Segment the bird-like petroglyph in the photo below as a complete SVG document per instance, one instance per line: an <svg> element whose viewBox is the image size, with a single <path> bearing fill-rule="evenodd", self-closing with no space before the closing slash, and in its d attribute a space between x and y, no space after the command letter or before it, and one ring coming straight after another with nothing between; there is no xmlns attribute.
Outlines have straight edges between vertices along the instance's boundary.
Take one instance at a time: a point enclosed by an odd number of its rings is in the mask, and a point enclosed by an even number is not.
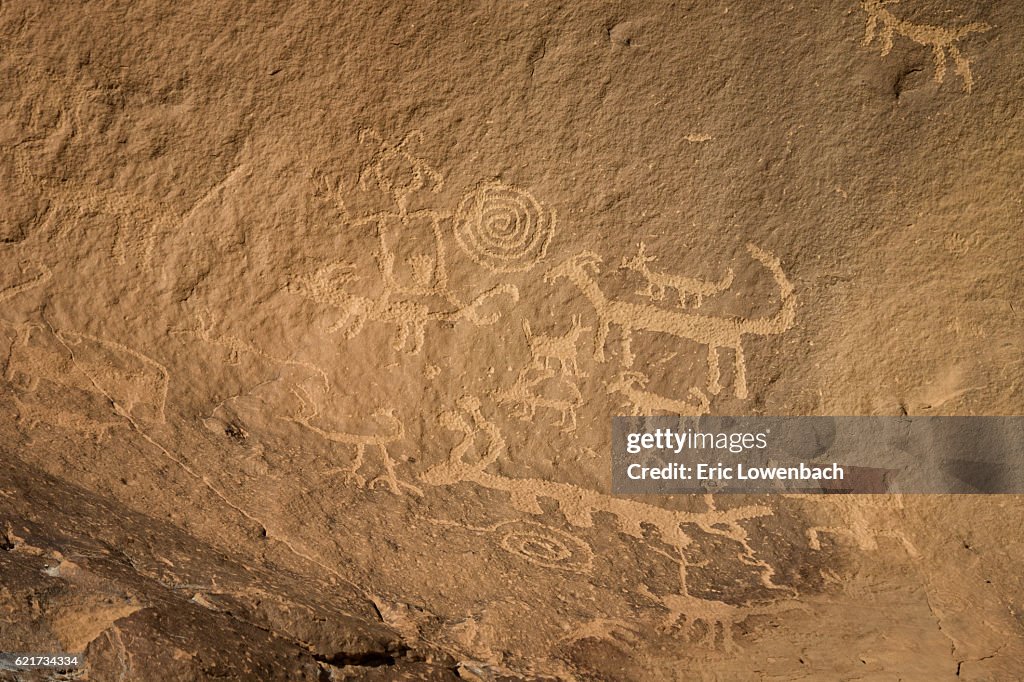
<svg viewBox="0 0 1024 682"><path fill-rule="evenodd" d="M548 211L526 190L501 183L488 183L467 194L463 199L455 215L455 236L462 250L479 264L495 272L514 272L531 269L545 256L556 227L555 211Z"/></svg>
<svg viewBox="0 0 1024 682"><path fill-rule="evenodd" d="M899 0L861 0L861 7L868 15L865 32L864 45L869 45L875 40L876 36L880 37L882 57L888 55L892 49L895 35L903 36L917 44L932 49L934 68L934 79L936 83L942 83L946 74L948 58L952 58L955 71L962 78L964 91L970 93L974 82L969 60L959 49L958 42L972 34L987 32L993 27L983 22L973 22L954 28L946 28L936 25L918 24L901 19L886 9L886 5L896 4Z"/></svg>
<svg viewBox="0 0 1024 682"><path fill-rule="evenodd" d="M577 426L577 408L582 405L582 396L574 381L549 369L536 370L531 368L524 368L513 385L495 392L495 398L499 404L517 405L520 409L520 419L535 419L538 408L553 410L561 415L559 423L567 433L575 431Z"/></svg>
<svg viewBox="0 0 1024 682"><path fill-rule="evenodd" d="M633 357L631 349L632 332L643 331L666 334L682 339L688 339L707 347L707 391L716 396L721 391L719 350L725 348L733 350L735 367L734 392L738 398L747 398L746 370L743 340L745 336L781 334L791 328L795 320L796 301L791 284L783 271L778 258L752 244L747 245L750 254L770 271L779 289L780 309L771 317L754 319L718 317L669 309L649 304L639 304L607 297L594 277L599 271L602 260L597 254L583 251L550 270L544 277L550 284L565 278L579 289L594 308L598 317L598 327L595 342L595 358L604 362L604 352L611 324L619 325L622 337L622 363L627 368L632 367Z"/></svg>
<svg viewBox="0 0 1024 682"><path fill-rule="evenodd" d="M689 393L695 403L659 395L644 389L648 382L648 377L642 373L633 371L624 371L606 385L609 393L619 393L627 399L624 405L630 415L637 416L664 414L686 416L700 416L709 412L709 400L705 393L698 388L692 388Z"/></svg>
<svg viewBox="0 0 1024 682"><path fill-rule="evenodd" d="M572 319L572 324L570 329L562 335L552 336L533 333L528 319L523 321L523 329L532 358L533 363L536 368L544 370L548 369L549 361L557 361L559 371L563 373L570 372L575 376L586 376L580 373L577 360L578 352L577 345L579 338L583 332L592 331L589 327L582 326L580 316L576 315Z"/></svg>
<svg viewBox="0 0 1024 682"><path fill-rule="evenodd" d="M351 463L347 465L333 466L324 472L325 476L342 475L346 481L353 482L361 487L372 487L379 483L385 483L393 493L399 495L404 489L415 495L422 495L421 490L416 486L400 479L396 474L395 461L388 452L388 446L405 439L405 427L392 408L380 408L374 412L374 417L387 423L386 432L371 434L358 434L328 430L314 424L313 421L319 417L320 409L307 390L299 388L292 391L301 404L300 414L293 416L282 416L281 419L295 423L331 442L354 447L355 453ZM369 481L359 473L365 462L366 452L369 447L376 447L383 470L382 474Z"/></svg>
<svg viewBox="0 0 1024 682"><path fill-rule="evenodd" d="M624 258L619 268L634 271L646 280L646 288L637 293L658 301L665 299L667 290L674 290L678 298L680 307L686 308L688 301L692 299L695 307L700 307L705 297L720 293L729 289L733 283L734 273L730 268L718 282L706 281L669 273L651 270L648 264L655 261L657 257L647 255L645 242L640 241L637 256Z"/></svg>
<svg viewBox="0 0 1024 682"><path fill-rule="evenodd" d="M899 512L903 507L902 496L894 495L878 495L865 498L835 499L828 497L829 511L838 511L841 518L840 522L834 525L809 527L806 531L809 546L815 550L821 550L821 535L825 533L847 537L854 542L859 549L865 551L873 551L878 549L878 538L883 537L898 540L910 557L918 557L918 551L906 534L899 526ZM813 496L799 496L809 501L821 504L822 498Z"/></svg>

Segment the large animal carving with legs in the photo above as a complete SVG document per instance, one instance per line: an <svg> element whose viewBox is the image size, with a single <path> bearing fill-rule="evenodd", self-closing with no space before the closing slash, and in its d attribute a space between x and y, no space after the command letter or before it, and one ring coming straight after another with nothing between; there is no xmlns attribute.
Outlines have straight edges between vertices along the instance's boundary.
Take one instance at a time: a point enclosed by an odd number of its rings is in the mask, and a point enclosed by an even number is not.
<svg viewBox="0 0 1024 682"><path fill-rule="evenodd" d="M565 279L575 285L595 308L598 318L598 326L595 343L595 358L603 363L605 348L611 325L617 325L621 328L623 364L629 369L634 359L631 350L632 332L639 331L662 333L692 341L707 347L708 391L716 396L720 391L720 350L725 347L735 352L735 370L734 393L739 398L747 398L746 371L743 341L745 336L781 334L793 326L795 318L796 301L792 286L782 269L778 258L750 243L747 247L750 254L770 271L779 289L780 308L772 317L754 319L719 317L668 309L650 304L641 304L607 298L594 277L603 261L597 254L586 252L573 256L547 273L544 280L549 283Z"/></svg>

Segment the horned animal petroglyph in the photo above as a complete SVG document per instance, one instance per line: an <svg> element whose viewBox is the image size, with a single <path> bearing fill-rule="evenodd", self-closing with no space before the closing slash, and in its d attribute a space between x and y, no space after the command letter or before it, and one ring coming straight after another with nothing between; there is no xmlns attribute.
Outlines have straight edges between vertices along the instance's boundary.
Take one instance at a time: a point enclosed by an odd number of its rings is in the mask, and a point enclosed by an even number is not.
<svg viewBox="0 0 1024 682"><path fill-rule="evenodd" d="M893 46L894 35L901 35L922 46L931 48L934 62L934 79L936 83L942 83L946 73L948 57L952 58L956 73L962 77L964 90L969 93L973 86L973 78L968 58L963 55L956 44L970 34L986 32L992 28L989 24L982 22L973 22L951 29L933 25L917 24L901 19L885 8L886 5L896 4L899 0L861 0L861 6L868 16L865 33L864 45L870 45L874 40L881 24L881 55L885 56L889 54Z"/></svg>
<svg viewBox="0 0 1024 682"><path fill-rule="evenodd" d="M342 475L346 481L351 481L361 487L372 487L379 482L386 483L393 494L401 494L403 488L416 495L422 495L421 490L416 486L399 479L395 471L395 463L388 451L388 446L405 438L405 428L403 422L396 416L394 408L380 408L374 412L374 417L389 423L389 431L381 434L358 434L326 430L317 426L311 422L319 416L319 408L314 402L308 392L300 388L292 392L302 405L298 416L283 416L281 419L295 423L332 442L355 447L355 457L348 466L333 467L325 472L326 476ZM383 474L367 482L366 478L358 472L364 464L366 452L368 447L375 447L379 453L381 464L384 470Z"/></svg>
<svg viewBox="0 0 1024 682"><path fill-rule="evenodd" d="M793 326L795 318L796 301L793 290L777 258L752 244L747 245L749 252L770 271L779 289L781 307L772 317L752 319L717 317L666 309L658 306L608 299L588 270L598 272L602 259L591 251L577 254L549 271L544 280L550 283L566 278L579 289L594 307L598 317L598 328L595 341L595 358L604 362L604 351L611 324L621 327L623 364L628 368L632 366L631 338L634 330L668 334L681 339L688 339L707 347L708 391L716 396L720 391L719 348L733 349L735 356L734 394L740 398L747 398L746 370L743 342L744 336L781 334Z"/></svg>
<svg viewBox="0 0 1024 682"><path fill-rule="evenodd" d="M675 290L681 308L686 308L688 299L694 298L696 308L701 306L705 297L726 291L732 284L734 277L733 269L729 269L722 279L716 282L711 282L663 272L652 271L647 264L656 261L656 256L647 256L645 243L641 240L636 257L623 259L619 269L631 270L641 275L646 281L646 288L637 293L655 300L664 300L667 290Z"/></svg>
<svg viewBox="0 0 1024 682"><path fill-rule="evenodd" d="M662 412L672 415L689 416L700 416L709 412L709 400L705 393L698 388L691 388L689 393L697 402L696 406L690 402L666 397L644 390L648 380L647 376L639 372L625 371L607 385L608 393L615 392L625 395L626 401L625 406L633 416L653 415Z"/></svg>
<svg viewBox="0 0 1024 682"><path fill-rule="evenodd" d="M591 331L591 327L581 326L581 317L577 315L572 317L572 326L565 334L558 336L552 336L537 334L533 334L528 320L523 320L523 329L532 358L534 366L540 369L548 369L549 360L558 361L560 372L565 373L567 369L575 376L585 376L579 372L577 357L577 342L582 332Z"/></svg>

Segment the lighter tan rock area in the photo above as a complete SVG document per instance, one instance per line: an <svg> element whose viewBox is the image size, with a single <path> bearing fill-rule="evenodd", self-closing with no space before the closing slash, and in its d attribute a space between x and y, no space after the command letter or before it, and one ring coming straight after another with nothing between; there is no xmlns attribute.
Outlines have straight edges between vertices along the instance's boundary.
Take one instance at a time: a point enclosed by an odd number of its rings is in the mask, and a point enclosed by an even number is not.
<svg viewBox="0 0 1024 682"><path fill-rule="evenodd" d="M611 415L1015 415L1024 409L1024 49L1024 5L966 0L709 2L155 2L3 0L0 20L0 651L82 652L86 665L66 673L0 671L0 679L157 680L1015 680L1024 678L1024 504L1018 496L677 495L617 496L610 493Z"/></svg>

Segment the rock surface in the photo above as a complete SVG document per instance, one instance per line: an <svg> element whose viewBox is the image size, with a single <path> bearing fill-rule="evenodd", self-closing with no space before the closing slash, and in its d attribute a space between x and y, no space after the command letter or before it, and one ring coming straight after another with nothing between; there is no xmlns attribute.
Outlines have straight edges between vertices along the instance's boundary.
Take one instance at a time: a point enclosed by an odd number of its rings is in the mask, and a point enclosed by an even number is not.
<svg viewBox="0 0 1024 682"><path fill-rule="evenodd" d="M956 0L620 3L65 2L6 1L0 7L0 454L0 640L5 651L84 651L79 679L521 679L554 680L793 679L1020 679L1024 657L1024 506L1018 497L613 497L608 493L609 416L620 413L809 414L1020 414L1024 406L1022 50L1024 12L1015 4Z"/></svg>

